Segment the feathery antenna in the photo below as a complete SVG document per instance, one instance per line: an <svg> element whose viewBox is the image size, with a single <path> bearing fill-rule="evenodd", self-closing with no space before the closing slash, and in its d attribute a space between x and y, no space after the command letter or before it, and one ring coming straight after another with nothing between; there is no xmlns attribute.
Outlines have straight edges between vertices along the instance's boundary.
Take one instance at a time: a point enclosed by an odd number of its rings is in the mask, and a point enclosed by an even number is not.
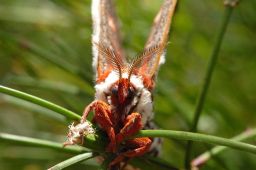
<svg viewBox="0 0 256 170"><path fill-rule="evenodd" d="M114 50L107 47L106 47L100 43L95 43L94 41L94 43L98 48L99 52L103 54L101 55L105 55L107 63L113 68L113 71L117 71L119 75L119 79L123 78L122 77L122 71L124 67L124 63L120 55L115 52Z"/></svg>

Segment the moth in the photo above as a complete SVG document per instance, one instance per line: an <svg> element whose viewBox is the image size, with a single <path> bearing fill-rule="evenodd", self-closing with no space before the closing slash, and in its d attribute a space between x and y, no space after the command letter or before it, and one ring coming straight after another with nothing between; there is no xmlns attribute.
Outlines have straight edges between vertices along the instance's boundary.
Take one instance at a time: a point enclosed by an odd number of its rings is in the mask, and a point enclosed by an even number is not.
<svg viewBox="0 0 256 170"><path fill-rule="evenodd" d="M92 37L93 65L96 74L95 95L95 100L85 108L80 124L75 125L71 124L68 136L68 140L63 145L78 144L83 143L84 136L95 132L91 124L86 120L89 112L94 111L93 123L98 125L108 136L109 142L106 148L106 152L114 153L115 157L109 165L109 169L116 169L120 168L120 163L134 157L140 156L148 152L152 154L157 155L160 145L160 139L156 138L154 139L145 137L129 139L141 129L154 129L155 127L153 120L154 115L153 110L153 100L152 93L155 87L156 78L159 67L165 60L165 51L169 36L169 31L172 18L176 4L176 0L165 0L161 8L156 16L149 36L142 53L136 57L130 62L127 61L124 51L121 46L121 40L119 32L119 24L111 0L92 0L92 7L93 33Z"/></svg>

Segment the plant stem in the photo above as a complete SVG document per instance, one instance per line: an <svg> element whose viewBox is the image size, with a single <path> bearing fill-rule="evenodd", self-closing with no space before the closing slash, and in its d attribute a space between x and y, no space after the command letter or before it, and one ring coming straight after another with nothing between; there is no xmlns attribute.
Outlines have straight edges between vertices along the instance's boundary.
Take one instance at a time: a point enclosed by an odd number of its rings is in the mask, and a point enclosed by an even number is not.
<svg viewBox="0 0 256 170"><path fill-rule="evenodd" d="M41 106L45 108L47 108L51 110L61 114L71 119L79 120L82 117L77 114L71 111L60 106L45 100L35 96L22 92L21 91L10 88L0 85L0 93L8 94L8 95L16 97L33 103Z"/></svg>
<svg viewBox="0 0 256 170"><path fill-rule="evenodd" d="M196 108L194 114L194 116L191 129L190 130L191 132L195 132L197 131L197 127L202 110L203 109L207 93L211 80L212 76L218 57L218 56L223 39L225 33L228 25L233 8L231 5L226 5L225 12L222 23L220 29L218 33L217 40L214 46L210 59L206 72L206 74L204 78L203 85L200 92L199 97L197 101ZM185 161L185 165L186 169L190 169L190 161L192 146L192 141L188 141L187 147L186 148Z"/></svg>
<svg viewBox="0 0 256 170"><path fill-rule="evenodd" d="M170 139L188 140L201 142L208 143L225 146L244 151L256 154L256 146L249 144L232 140L233 139L228 139L214 136L196 133L180 131L166 130L141 130L138 134L133 137L162 137ZM49 141L31 138L20 136L1 133L0 134L0 142L5 141L9 143L11 142L14 143L31 146L35 146L51 148L64 151L76 153L86 152L87 150L85 148L65 147L64 149L62 144L61 144ZM94 150L103 151L106 145L105 144L109 141L102 139L104 138L97 138L98 134L94 135L89 135L85 137L85 141L84 146Z"/></svg>
<svg viewBox="0 0 256 170"><path fill-rule="evenodd" d="M48 169L49 170L60 170L72 165L82 161L87 160L96 156L94 153L90 152L89 153L85 153L77 155L58 164Z"/></svg>
<svg viewBox="0 0 256 170"><path fill-rule="evenodd" d="M200 155L192 161L191 165L193 166L191 167L197 167L205 163L213 156L214 156L222 152L227 149L228 149L228 147L222 146L216 146L210 150ZM255 137L256 137L256 127L255 129L251 129L247 130L241 134L231 139L237 141L242 141L251 139Z"/></svg>
<svg viewBox="0 0 256 170"><path fill-rule="evenodd" d="M46 140L38 139L27 137L15 135L3 133L0 133L0 143L4 142L10 144L8 143L13 143L19 145L32 146L48 148L54 149L60 151L72 153L79 153L88 152L89 150L83 147L73 146L63 147L63 144Z"/></svg>
<svg viewBox="0 0 256 170"><path fill-rule="evenodd" d="M63 147L63 144L45 140L38 139L27 137L21 136L2 133L0 133L0 144L3 143L19 145L24 146L39 147L44 148L48 148L63 152L70 153L79 154L90 151L86 148L91 149L100 153L104 152L106 145L107 140L102 138L97 138L97 135L90 135L86 136L86 139L84 144L88 148L77 146L69 146ZM146 157L146 161L145 159L140 159L138 164L138 160L136 165L143 167L145 167L145 164L151 163L149 167L154 167L151 169L156 169L160 167L162 169L172 169L170 165L168 163L158 160L160 159Z"/></svg>
<svg viewBox="0 0 256 170"><path fill-rule="evenodd" d="M256 146L249 144L232 140L230 139L223 138L210 135L208 135L197 133L180 131L166 130L142 130L134 137L162 137L172 139L188 140L193 141L208 143L212 144L225 146L240 150L256 154Z"/></svg>

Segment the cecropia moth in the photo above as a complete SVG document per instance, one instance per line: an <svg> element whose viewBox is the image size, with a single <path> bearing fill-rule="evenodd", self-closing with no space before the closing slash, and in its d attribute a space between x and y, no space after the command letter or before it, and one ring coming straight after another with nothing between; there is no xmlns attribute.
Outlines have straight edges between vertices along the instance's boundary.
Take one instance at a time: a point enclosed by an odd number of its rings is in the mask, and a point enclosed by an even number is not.
<svg viewBox="0 0 256 170"><path fill-rule="evenodd" d="M158 138L153 139L145 137L139 138L127 139L142 129L154 129L153 116L154 118L152 91L154 90L157 73L160 65L164 63L165 59L165 52L166 46L169 36L169 31L172 18L176 4L176 0L165 0L161 8L156 16L149 36L142 53L136 57L129 63L125 56L124 51L121 46L118 21L111 0L92 0L92 7L93 31L92 39L93 50L93 66L96 75L95 96L95 100L85 108L81 122L74 126L72 123L68 136L68 140L64 145L75 144L81 144L85 135L94 133L92 126L86 119L89 112L94 110L94 117L92 122L100 127L107 134L109 141L106 151L114 154L115 156L109 166L110 169L116 169L120 168L120 163L125 161L130 158L143 155L148 152L154 155L158 154L162 141Z"/></svg>

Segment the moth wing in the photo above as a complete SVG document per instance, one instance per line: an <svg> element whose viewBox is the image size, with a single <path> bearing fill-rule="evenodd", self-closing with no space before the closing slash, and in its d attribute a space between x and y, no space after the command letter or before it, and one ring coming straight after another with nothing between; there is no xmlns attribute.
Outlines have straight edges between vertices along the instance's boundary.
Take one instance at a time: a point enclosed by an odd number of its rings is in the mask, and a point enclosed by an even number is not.
<svg viewBox="0 0 256 170"><path fill-rule="evenodd" d="M148 79L150 79L146 81L153 81L156 76L157 71L160 65L164 63L165 59L165 53L164 53L167 42L169 38L169 31L172 19L177 1L178 0L165 0L160 10L156 16L147 41L145 45L145 49L141 57L142 57L141 66L138 70L139 74L142 75ZM144 53L147 56L143 56ZM153 84L153 82L152 82L148 84Z"/></svg>
<svg viewBox="0 0 256 170"><path fill-rule="evenodd" d="M92 5L93 34L92 38L93 44L93 67L95 71L96 75L96 81L99 82L104 80L113 69L113 66L109 60L110 57L116 57L116 59L122 63L126 63L124 56L123 50L121 47L120 39L119 26L118 22L113 5L112 0L93 0ZM111 52L111 56L106 56L106 50Z"/></svg>

